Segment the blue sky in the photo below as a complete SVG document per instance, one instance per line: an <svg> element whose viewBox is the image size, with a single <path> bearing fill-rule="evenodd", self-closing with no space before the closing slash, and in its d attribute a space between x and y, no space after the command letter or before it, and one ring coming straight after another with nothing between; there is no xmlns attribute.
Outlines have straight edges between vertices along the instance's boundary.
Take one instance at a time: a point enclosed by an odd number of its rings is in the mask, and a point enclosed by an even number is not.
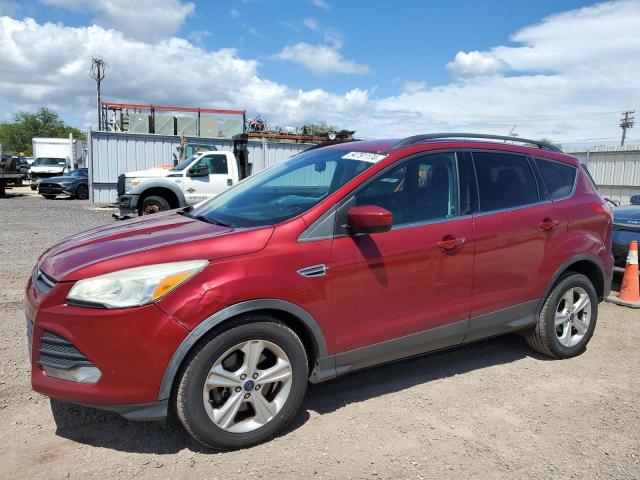
<svg viewBox="0 0 640 480"><path fill-rule="evenodd" d="M618 134L616 121L622 109L640 107L638 83L640 3L636 0L601 3L582 1L411 1L381 2L318 0L288 2L273 0L210 1L154 0L0 0L0 49L9 53L10 74L0 73L0 118L6 118L17 108L33 108L43 103L56 107L67 120L84 127L91 123L91 83L86 74L91 55L103 55L110 64L104 94L110 100L247 109L250 115L259 114L273 124L284 125L326 120L369 136L388 135L461 128L503 133L515 124L519 133L555 138L566 141L613 141ZM28 84L20 81L21 68Z"/></svg>

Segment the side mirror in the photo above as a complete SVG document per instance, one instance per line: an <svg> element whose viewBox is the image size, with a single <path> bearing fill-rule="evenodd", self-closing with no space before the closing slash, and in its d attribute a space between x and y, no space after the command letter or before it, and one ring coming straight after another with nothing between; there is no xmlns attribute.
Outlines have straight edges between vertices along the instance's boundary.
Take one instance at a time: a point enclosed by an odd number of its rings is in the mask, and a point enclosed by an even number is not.
<svg viewBox="0 0 640 480"><path fill-rule="evenodd" d="M198 165L190 170L189 175L189 176L194 177L202 177L209 176L209 170L207 165Z"/></svg>
<svg viewBox="0 0 640 480"><path fill-rule="evenodd" d="M393 224L393 216L391 212L383 208L373 205L363 205L351 208L347 213L348 220L347 227L351 234L360 234L379 233L389 231Z"/></svg>
<svg viewBox="0 0 640 480"><path fill-rule="evenodd" d="M640 195L634 195L630 197L630 203L633 205L640 205Z"/></svg>

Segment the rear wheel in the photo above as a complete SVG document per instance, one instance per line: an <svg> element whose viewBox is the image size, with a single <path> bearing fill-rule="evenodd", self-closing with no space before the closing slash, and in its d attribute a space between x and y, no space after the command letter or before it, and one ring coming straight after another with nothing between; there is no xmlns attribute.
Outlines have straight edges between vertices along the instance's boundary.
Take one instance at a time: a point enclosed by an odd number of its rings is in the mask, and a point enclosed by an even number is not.
<svg viewBox="0 0 640 480"><path fill-rule="evenodd" d="M165 199L161 197L157 196L149 196L144 198L139 214L140 215L148 215L171 209L169 202Z"/></svg>
<svg viewBox="0 0 640 480"><path fill-rule="evenodd" d="M252 322L230 329L210 339L191 357L183 371L176 395L176 413L187 431L197 440L207 446L219 449L244 448L269 439L287 425L297 413L305 393L308 377L308 367L306 353L300 340L292 330L268 316L259 315L246 319Z"/></svg>
<svg viewBox="0 0 640 480"><path fill-rule="evenodd" d="M76 197L81 200L84 200L88 199L89 195L88 186L84 184L79 184L76 190Z"/></svg>
<svg viewBox="0 0 640 480"><path fill-rule="evenodd" d="M568 358L581 354L592 336L596 325L598 310L597 296L592 283L586 276L568 271L559 280L545 301L536 326L527 336L527 341L532 348L543 354L556 358Z"/></svg>

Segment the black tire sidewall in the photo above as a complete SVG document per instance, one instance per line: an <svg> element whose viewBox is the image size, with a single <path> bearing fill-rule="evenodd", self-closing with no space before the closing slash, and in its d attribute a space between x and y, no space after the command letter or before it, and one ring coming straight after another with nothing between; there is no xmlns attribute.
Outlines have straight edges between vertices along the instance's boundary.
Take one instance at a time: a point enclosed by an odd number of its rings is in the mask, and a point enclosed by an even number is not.
<svg viewBox="0 0 640 480"><path fill-rule="evenodd" d="M145 212L146 207L151 203L159 205L160 209L159 211L165 211L171 209L170 205L168 201L161 197L155 196L149 196L144 198L142 202L141 213L142 215L146 215Z"/></svg>
<svg viewBox="0 0 640 480"><path fill-rule="evenodd" d="M585 276L581 274L569 274L557 284L549 295L546 300L541 314L544 318L545 325L544 326L551 350L560 358L569 358L583 353L594 332L596 326L598 313L598 301L596 292L590 280ZM588 294L591 301L591 317L589 326L586 333L579 343L571 347L562 346L558 338L555 329L555 313L560 300L567 290L574 287L582 287Z"/></svg>
<svg viewBox="0 0 640 480"><path fill-rule="evenodd" d="M271 437L287 425L298 411L306 390L308 375L307 357L301 343L292 331L280 324L268 322L242 324L215 337L203 346L193 358L184 373L184 380L183 410L188 423L188 429L192 430L198 440L211 447L221 449L243 448L263 441ZM226 350L240 343L252 339L259 339L271 341L283 349L289 358L292 369L292 384L288 399L278 414L266 425L252 432L239 434L224 431L215 425L204 410L202 391L205 379L213 364Z"/></svg>
<svg viewBox="0 0 640 480"><path fill-rule="evenodd" d="M76 197L79 199L84 200L88 198L88 186L84 184L80 184L76 189ZM83 192L83 194L80 193Z"/></svg>

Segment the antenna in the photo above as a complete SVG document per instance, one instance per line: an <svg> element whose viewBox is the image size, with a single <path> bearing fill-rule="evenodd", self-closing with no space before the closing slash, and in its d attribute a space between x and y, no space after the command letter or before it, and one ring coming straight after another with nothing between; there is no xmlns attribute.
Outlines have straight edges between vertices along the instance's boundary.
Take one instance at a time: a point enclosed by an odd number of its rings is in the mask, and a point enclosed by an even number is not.
<svg viewBox="0 0 640 480"><path fill-rule="evenodd" d="M107 65L104 59L100 57L92 57L92 63L89 75L96 81L97 104L98 126L99 131L103 130L105 122L103 120L103 116L101 110L101 82L105 76L105 72Z"/></svg>

